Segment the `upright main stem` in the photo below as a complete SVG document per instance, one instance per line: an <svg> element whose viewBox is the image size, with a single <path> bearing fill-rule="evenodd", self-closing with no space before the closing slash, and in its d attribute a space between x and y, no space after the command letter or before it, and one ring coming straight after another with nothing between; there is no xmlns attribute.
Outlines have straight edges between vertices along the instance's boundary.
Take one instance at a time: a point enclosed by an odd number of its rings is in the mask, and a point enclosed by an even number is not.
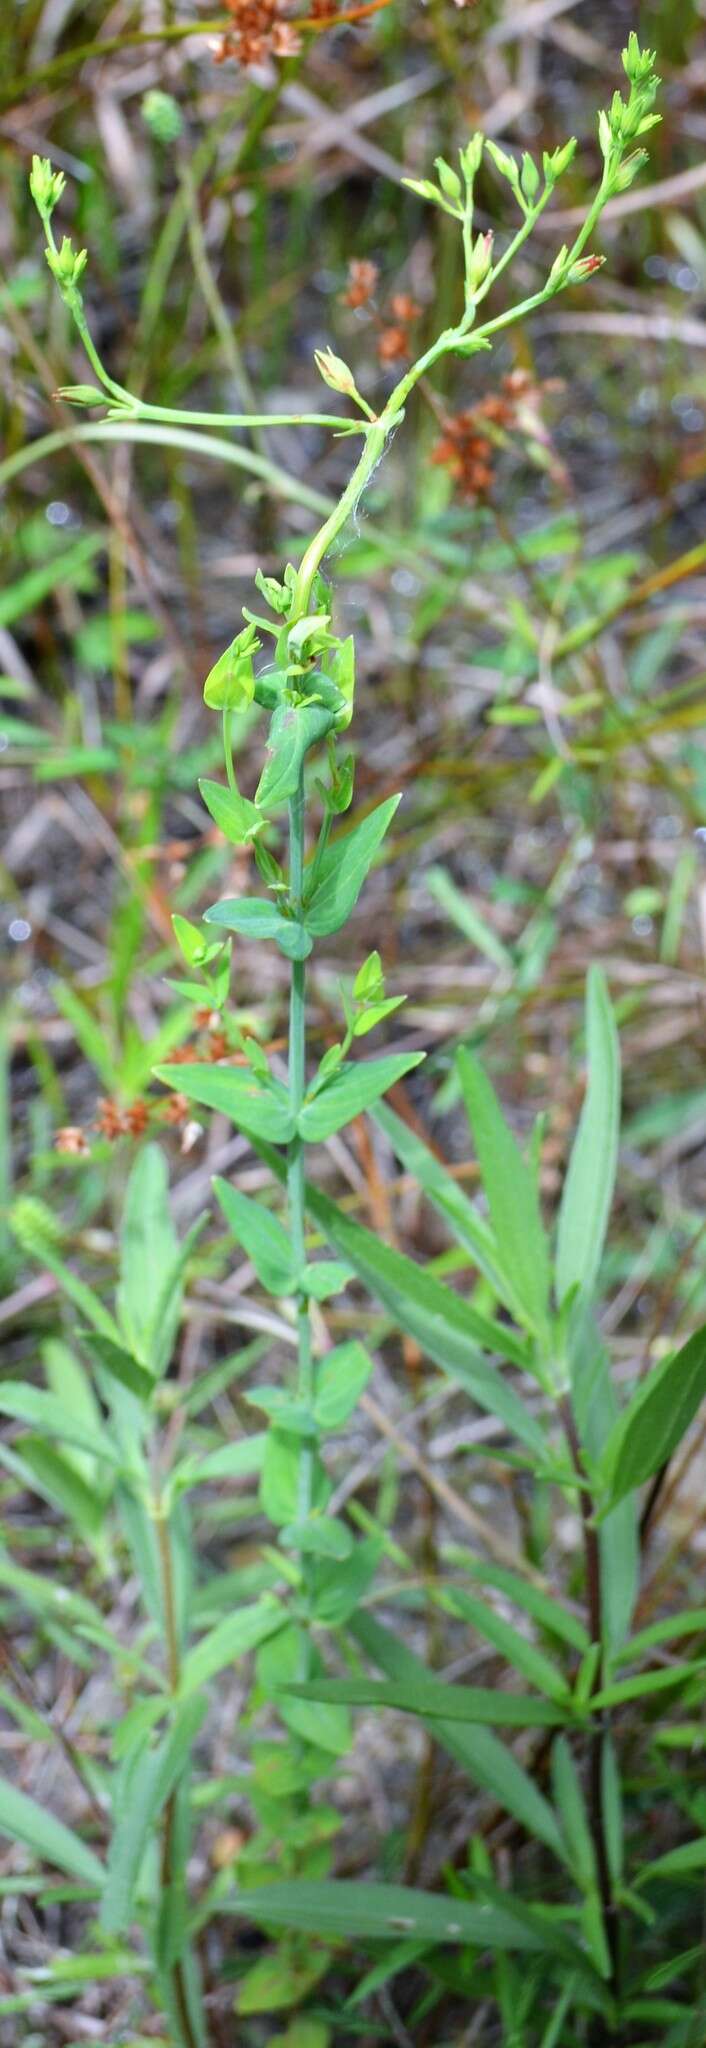
<svg viewBox="0 0 706 2048"><path fill-rule="evenodd" d="M289 1097L293 1118L298 1118L304 1098L306 1085L306 985L305 962L294 960L292 964L290 996L289 1057ZM305 1262L305 1147L301 1137L296 1131L288 1146L287 1181L290 1235L295 1271L301 1275ZM289 804L289 888L293 908L298 912L302 904L304 857L304 784L301 772L298 787ZM307 1294L300 1288L296 1298L298 1364L297 1399L304 1407L310 1406L313 1394L313 1365L310 1314ZM311 1509L313 1458L310 1446L303 1442L300 1455L298 1515L304 1521Z"/></svg>
<svg viewBox="0 0 706 2048"><path fill-rule="evenodd" d="M160 1565L167 1673L170 1692L176 1698L180 1681L180 1653L174 1582L171 1530L162 1499L158 1498L155 1508L155 1524ZM182 1958L176 1958L170 1972L173 2001L183 2041L183 2048L199 2048L192 2020L187 1980ZM161 1881L164 1892L171 1890L178 1874L175 1865L175 1840L177 1829L177 1793L173 1791L165 1807L162 1840Z"/></svg>
<svg viewBox="0 0 706 2048"><path fill-rule="evenodd" d="M602 1760L604 1741L609 1732L609 1717L605 1710L594 1716L590 1742L589 1771L589 1812L606 1938L611 1963L611 1988L617 2000L620 1988L620 1954L618 1909L611 1875L604 1803ZM587 1606L591 1641L600 1648L600 1658L593 1689L600 1692L605 1683L603 1647L604 1633L602 1566L599 1538L594 1519L594 1501L583 1486L579 1494L585 1556ZM562 1419L574 1466L579 1478L583 1475L580 1442L570 1398L566 1396L561 1404Z"/></svg>

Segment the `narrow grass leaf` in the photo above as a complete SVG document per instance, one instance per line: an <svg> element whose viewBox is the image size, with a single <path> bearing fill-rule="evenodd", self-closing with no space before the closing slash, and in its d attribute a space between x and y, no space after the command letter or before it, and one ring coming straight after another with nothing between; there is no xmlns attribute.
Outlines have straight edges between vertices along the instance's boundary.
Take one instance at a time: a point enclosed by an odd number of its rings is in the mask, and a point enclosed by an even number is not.
<svg viewBox="0 0 706 2048"><path fill-rule="evenodd" d="M363 1679L314 1681L288 1689L299 1697L308 1697L353 1705L383 1707L409 1712L429 1720L440 1718L455 1722L513 1726L559 1726L563 1719L561 1709L544 1700L489 1688L464 1687L429 1678L402 1684L387 1684Z"/></svg>
<svg viewBox="0 0 706 2048"><path fill-rule="evenodd" d="M75 1832L31 1798L5 1779L0 1779L0 1833L30 1848L42 1862L50 1863L73 1877L86 1882L102 1890L105 1878L105 1869L91 1848L85 1844Z"/></svg>
<svg viewBox="0 0 706 2048"><path fill-rule="evenodd" d="M559 1213L556 1256L556 1288L561 1303L575 1286L588 1296L593 1291L602 1255L614 1189L618 1152L620 1117L620 1049L612 1010L603 974L594 965L589 972L586 997L586 1033L588 1064L588 1085L564 1185Z"/></svg>
<svg viewBox="0 0 706 2048"><path fill-rule="evenodd" d="M500 1326L491 1325L460 1297L403 1254L391 1248L337 1207L328 1197L308 1185L307 1206L314 1220L319 1223L333 1247L347 1260L361 1280L392 1314L398 1327L416 1339L427 1356L467 1389L478 1406L501 1418L510 1430L543 1460L546 1448L542 1427L534 1419L516 1391L480 1353L479 1344L494 1348L504 1335Z"/></svg>
<svg viewBox="0 0 706 2048"><path fill-rule="evenodd" d="M652 1372L637 1390L611 1432L602 1459L602 1473L613 1506L667 1464L694 1419L706 1392L706 1326L702 1326L685 1344Z"/></svg>
<svg viewBox="0 0 706 2048"><path fill-rule="evenodd" d="M545 1328L550 1280L549 1253L533 1176L503 1115L494 1091L480 1063L463 1047L458 1054L458 1068L465 1104L476 1146L483 1185L486 1194L499 1260L525 1319L535 1331Z"/></svg>

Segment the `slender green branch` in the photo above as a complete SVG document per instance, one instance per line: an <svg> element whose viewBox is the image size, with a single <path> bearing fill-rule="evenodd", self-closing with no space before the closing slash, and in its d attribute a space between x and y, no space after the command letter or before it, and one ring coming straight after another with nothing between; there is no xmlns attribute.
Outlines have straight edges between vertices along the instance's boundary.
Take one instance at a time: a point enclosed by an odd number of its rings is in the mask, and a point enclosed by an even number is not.
<svg viewBox="0 0 706 2048"><path fill-rule="evenodd" d="M174 1581L171 1534L168 1513L162 1497L158 1496L154 1502L153 1511L160 1567L167 1673L169 1688L173 1698L177 1696L180 1680L180 1652ZM171 1890L178 1875L175 1865L175 1842L177 1827L177 1805L178 1793L174 1790L165 1805L162 1836L161 1883L165 1894ZM191 2017L188 1989L182 1958L176 1958L170 1972L172 1995L183 2039L183 2048L199 2048Z"/></svg>
<svg viewBox="0 0 706 2048"><path fill-rule="evenodd" d="M293 960L291 970L289 1037L289 1099L293 1118L298 1119L306 1091L306 965L304 960ZM302 1276L305 1263L305 1144L297 1130L288 1146L287 1183L290 1240L295 1274ZM295 912L300 913L303 893L305 796L302 771L297 789L289 804L289 893ZM296 1298L297 1348L297 1402L310 1409L314 1393L314 1373L310 1308L307 1294L301 1285ZM311 1513L314 1464L313 1449L308 1441L300 1445L299 1464L298 1518L305 1523Z"/></svg>

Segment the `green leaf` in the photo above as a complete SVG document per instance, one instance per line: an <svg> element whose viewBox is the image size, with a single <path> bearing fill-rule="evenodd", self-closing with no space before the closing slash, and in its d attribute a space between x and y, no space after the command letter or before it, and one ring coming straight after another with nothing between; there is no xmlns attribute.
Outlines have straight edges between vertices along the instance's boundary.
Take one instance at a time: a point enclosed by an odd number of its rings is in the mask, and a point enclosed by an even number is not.
<svg viewBox="0 0 706 2048"><path fill-rule="evenodd" d="M262 813L255 804L242 796L239 791L233 790L207 778L201 778L198 785L202 800L218 828L232 845L247 844L261 828L264 822Z"/></svg>
<svg viewBox="0 0 706 2048"><path fill-rule="evenodd" d="M0 1445L0 1457L9 1469L21 1473L26 1483L60 1509L75 1526L82 1538L93 1548L103 1549L105 1514L105 1494L87 1483L65 1456L42 1438L32 1435L22 1438L14 1448Z"/></svg>
<svg viewBox="0 0 706 2048"><path fill-rule="evenodd" d="M348 1267L341 1262L323 1259L305 1265L299 1277L300 1289L315 1301L323 1302L342 1292L350 1282L352 1276Z"/></svg>
<svg viewBox="0 0 706 2048"><path fill-rule="evenodd" d="M316 1388L313 1412L316 1423L322 1431L336 1430L343 1427L354 1410L372 1372L372 1361L364 1347L357 1339L351 1339L328 1352L317 1365Z"/></svg>
<svg viewBox="0 0 706 2048"><path fill-rule="evenodd" d="M216 1177L213 1182L214 1191L235 1239L243 1247L254 1266L261 1284L276 1297L293 1292L295 1280L291 1249L287 1233L278 1218L256 1201L246 1196L222 1178Z"/></svg>
<svg viewBox="0 0 706 2048"><path fill-rule="evenodd" d="M459 1565L465 1573L485 1584L493 1586L548 1632L571 1645L581 1656L589 1649L589 1636L583 1622L572 1612L563 1606L555 1595L545 1592L532 1581L523 1577L520 1573L475 1556L461 1545L444 1545L443 1555L450 1561Z"/></svg>
<svg viewBox="0 0 706 2048"><path fill-rule="evenodd" d="M514 973L514 961L511 953L487 921L477 910L469 898L461 892L443 867L434 865L426 871L425 880L427 888L463 935L498 968L509 974Z"/></svg>
<svg viewBox="0 0 706 2048"><path fill-rule="evenodd" d="M296 792L305 754L331 730L335 722L335 712L320 703L296 704L282 703L277 706L272 717L267 745L267 760L256 792L255 803L263 809L273 809L285 802Z"/></svg>
<svg viewBox="0 0 706 2048"><path fill-rule="evenodd" d="M495 1294L502 1299L504 1292L504 1281L500 1275L494 1238L487 1224L449 1173L412 1129L385 1103L380 1103L373 1112L374 1119L389 1140L399 1161L417 1180L430 1201L447 1222L459 1244L470 1253L479 1270L488 1280Z"/></svg>
<svg viewBox="0 0 706 2048"><path fill-rule="evenodd" d="M116 1069L116 1056L103 1025L94 1015L88 1004L77 994L70 984L57 979L52 986L52 991L57 1008L70 1025L77 1043L84 1055L97 1072L105 1088L111 1093L115 1085Z"/></svg>
<svg viewBox="0 0 706 2048"><path fill-rule="evenodd" d="M104 1430L94 1425L89 1425L70 1413L62 1402L54 1396L25 1383L7 1380L0 1383L0 1413L20 1421L47 1437L62 1440L89 1454L112 1464L120 1464L120 1454Z"/></svg>
<svg viewBox="0 0 706 2048"><path fill-rule="evenodd" d="M571 1751L565 1737L559 1736L552 1746L552 1772L555 1803L568 1852L570 1864L580 1889L585 1892L596 1889L596 1860L591 1831L580 1782Z"/></svg>
<svg viewBox="0 0 706 2048"><path fill-rule="evenodd" d="M252 1889L243 1889L219 1902L219 1909L268 1927L290 1929L346 1941L359 1939L390 1940L406 1934L422 1937L431 1944L471 1945L476 1947L543 1951L545 1944L540 1931L533 1933L502 1906L472 1905L456 1897L446 1898L404 1886L328 1880L319 1882L297 1878L289 1882L277 1882Z"/></svg>
<svg viewBox="0 0 706 2048"><path fill-rule="evenodd" d="M392 1708L411 1713L432 1721L438 1719L461 1723L514 1726L556 1727L562 1720L561 1710L547 1701L490 1688L466 1687L427 1677L404 1683L383 1683L365 1679L325 1680L290 1687L295 1696L354 1705Z"/></svg>
<svg viewBox="0 0 706 2048"><path fill-rule="evenodd" d="M391 1313L399 1328L415 1338L428 1356L452 1378L458 1380L481 1408L498 1416L542 1461L547 1453L543 1431L514 1389L480 1353L479 1343L493 1346L504 1341L501 1327L490 1324L459 1296L403 1254L391 1248L337 1207L328 1197L307 1184L307 1209L336 1250L348 1261L363 1282Z"/></svg>
<svg viewBox="0 0 706 2048"><path fill-rule="evenodd" d="M214 905L204 913L204 922L233 931L251 940L266 939L273 940L289 959L305 959L311 952L313 942L303 924L292 918L287 918L274 902L266 898L247 897L226 899Z"/></svg>
<svg viewBox="0 0 706 2048"><path fill-rule="evenodd" d="M636 1885L640 1887L655 1880L670 1880L706 1870L706 1834L665 1854L641 1870L636 1879Z"/></svg>
<svg viewBox="0 0 706 2048"><path fill-rule="evenodd" d="M180 1493L202 1484L255 1475L261 1471L266 1439L265 1432L258 1432L232 1443L225 1443L212 1452L205 1454L201 1452L187 1458L176 1469L171 1480L176 1492Z"/></svg>
<svg viewBox="0 0 706 2048"><path fill-rule="evenodd" d="M227 1617L206 1634L202 1639L185 1657L182 1667L179 1695L184 1698L197 1691L222 1669L231 1664L282 1627L283 1617L281 1605L266 1595L262 1600Z"/></svg>
<svg viewBox="0 0 706 2048"><path fill-rule="evenodd" d="M314 885L309 896L305 887L305 912L307 928L317 936L328 935L340 929L350 916L375 855L386 833L401 799L397 794L381 804L347 834L331 841L316 864Z"/></svg>
<svg viewBox="0 0 706 2048"><path fill-rule="evenodd" d="M307 1142L321 1141L332 1135L373 1103L407 1073L420 1064L425 1055L421 1052L407 1054L387 1055L375 1061L345 1062L312 1099L305 1102L298 1119L298 1131Z"/></svg>
<svg viewBox="0 0 706 2048"><path fill-rule="evenodd" d="M589 972L586 995L586 1032L588 1063L588 1085L567 1172L559 1212L556 1255L556 1287L560 1303L576 1285L584 1295L592 1294L600 1265L613 1195L618 1153L620 1118L620 1049L612 1010L603 974L594 965Z"/></svg>
<svg viewBox="0 0 706 2048"><path fill-rule="evenodd" d="M281 1531L280 1539L284 1547L294 1552L345 1561L351 1555L353 1544L351 1532L341 1520L333 1516L322 1515L287 1525ZM313 1693L312 1697L325 1697L319 1693Z"/></svg>
<svg viewBox="0 0 706 2048"><path fill-rule="evenodd" d="M612 1429L601 1460L601 1475L613 1506L650 1478L668 1462L694 1418L706 1393L706 1329L705 1325L650 1374L638 1388L629 1404Z"/></svg>
<svg viewBox="0 0 706 2048"><path fill-rule="evenodd" d="M503 1116L496 1095L480 1064L464 1047L458 1053L457 1062L466 1107L477 1150L481 1176L488 1204L500 1263L523 1318L533 1329L541 1331L546 1325L550 1278L549 1254L534 1179Z"/></svg>
<svg viewBox="0 0 706 2048"><path fill-rule="evenodd" d="M77 1335L87 1350L116 1381L143 1402L149 1401L154 1393L155 1383L154 1376L138 1364L131 1353L99 1332L84 1331L78 1330Z"/></svg>
<svg viewBox="0 0 706 2048"><path fill-rule="evenodd" d="M324 1675L321 1660L304 1630L295 1623L289 1623L261 1647L257 1660L257 1680L265 1695L275 1700L284 1723L306 1743L334 1755L345 1755L351 1746L350 1719L346 1707L310 1700L305 1703L289 1696L283 1689L296 1681L307 1667L315 1676Z"/></svg>
<svg viewBox="0 0 706 2048"><path fill-rule="evenodd" d="M204 1063L174 1065L154 1068L155 1077L169 1087L183 1093L192 1101L223 1114L238 1128L256 1137L277 1144L287 1142L294 1133L294 1120L285 1089L275 1084L268 1088L261 1086L251 1075L242 1070Z"/></svg>
<svg viewBox="0 0 706 2048"><path fill-rule="evenodd" d="M42 1862L49 1863L102 1890L105 1878L105 1870L95 1853L67 1826L31 1798L5 1779L0 1779L0 1833L30 1848Z"/></svg>
<svg viewBox="0 0 706 2048"><path fill-rule="evenodd" d="M503 1657L540 1691L560 1705L568 1706L570 1696L566 1681L549 1657L485 1602L466 1593L463 1589L454 1587L443 1596L443 1605L469 1622L478 1633L495 1646Z"/></svg>
<svg viewBox="0 0 706 2048"><path fill-rule="evenodd" d="M552 1807L505 1743L487 1729L476 1724L467 1732L459 1724L434 1717L431 1724L435 1738L468 1774L472 1782L480 1786L538 1840L544 1842L562 1862L566 1859L563 1842ZM357 1612L348 1620L348 1629L370 1660L393 1681L426 1682L428 1675L425 1665L368 1612Z"/></svg>
<svg viewBox="0 0 706 2048"><path fill-rule="evenodd" d="M105 1933L116 1935L123 1931L135 1915L135 1896L143 1858L151 1830L182 1774L206 1711L206 1700L192 1699L177 1709L172 1727L155 1748L144 1746L132 1753L116 1778L115 1825L109 1851L107 1875L100 1916Z"/></svg>
<svg viewBox="0 0 706 2048"><path fill-rule="evenodd" d="M129 1177L125 1193L120 1241L120 1280L117 1297L118 1311L129 1349L142 1364L152 1369L155 1340L160 1334L157 1321L165 1272L173 1263L178 1251L178 1242L169 1207L169 1180L166 1158L158 1145L149 1143L139 1152Z"/></svg>

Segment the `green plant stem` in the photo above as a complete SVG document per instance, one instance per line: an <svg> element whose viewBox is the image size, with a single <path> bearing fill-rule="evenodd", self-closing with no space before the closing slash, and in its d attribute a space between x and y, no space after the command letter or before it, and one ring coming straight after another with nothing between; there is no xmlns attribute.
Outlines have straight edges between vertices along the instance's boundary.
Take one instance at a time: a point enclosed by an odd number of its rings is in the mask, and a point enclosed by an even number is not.
<svg viewBox="0 0 706 2048"><path fill-rule="evenodd" d="M180 1654L174 1583L172 1548L169 1519L161 1495L155 1502L153 1510L160 1566L167 1675L171 1695L176 1698L180 1681ZM182 1961L179 1957L171 1966L170 1975L174 2004L183 2038L183 2048L200 2048L191 2019L188 1990ZM162 1840L161 1881L164 1892L168 1892L175 1881L174 1851L177 1791L171 1794L165 1808Z"/></svg>
<svg viewBox="0 0 706 2048"><path fill-rule="evenodd" d="M594 1848L607 1945L611 1964L611 1989L616 1999L619 1995L620 1971L619 1916L611 1879L605 1820L602 1779L602 1755L604 1738L608 1731L608 1716L604 1711L595 1715L590 1740L589 1777L589 1815ZM602 1579L600 1544L594 1516L594 1503L590 1493L583 1484L579 1490L579 1497L584 1547L588 1617L591 1641L599 1647L600 1655L593 1688L598 1693L605 1685ZM564 1395L560 1404L563 1425L577 1477L584 1477L580 1442L570 1398Z"/></svg>
<svg viewBox="0 0 706 2048"><path fill-rule="evenodd" d="M289 1099L293 1116L298 1119L306 1089L306 962L294 960L292 964L290 991L289 1050ZM305 1145L296 1131L288 1146L287 1183L290 1235L295 1271L301 1275L305 1261ZM290 897L296 913L301 909L303 886L305 799L303 777L301 772L298 787L289 804L290 857L289 880ZM300 1288L296 1302L298 1367L297 1401L308 1408L313 1398L313 1362L309 1305L306 1293ZM313 1456L310 1445L303 1442L300 1453L298 1515L302 1521L308 1517L312 1502Z"/></svg>

